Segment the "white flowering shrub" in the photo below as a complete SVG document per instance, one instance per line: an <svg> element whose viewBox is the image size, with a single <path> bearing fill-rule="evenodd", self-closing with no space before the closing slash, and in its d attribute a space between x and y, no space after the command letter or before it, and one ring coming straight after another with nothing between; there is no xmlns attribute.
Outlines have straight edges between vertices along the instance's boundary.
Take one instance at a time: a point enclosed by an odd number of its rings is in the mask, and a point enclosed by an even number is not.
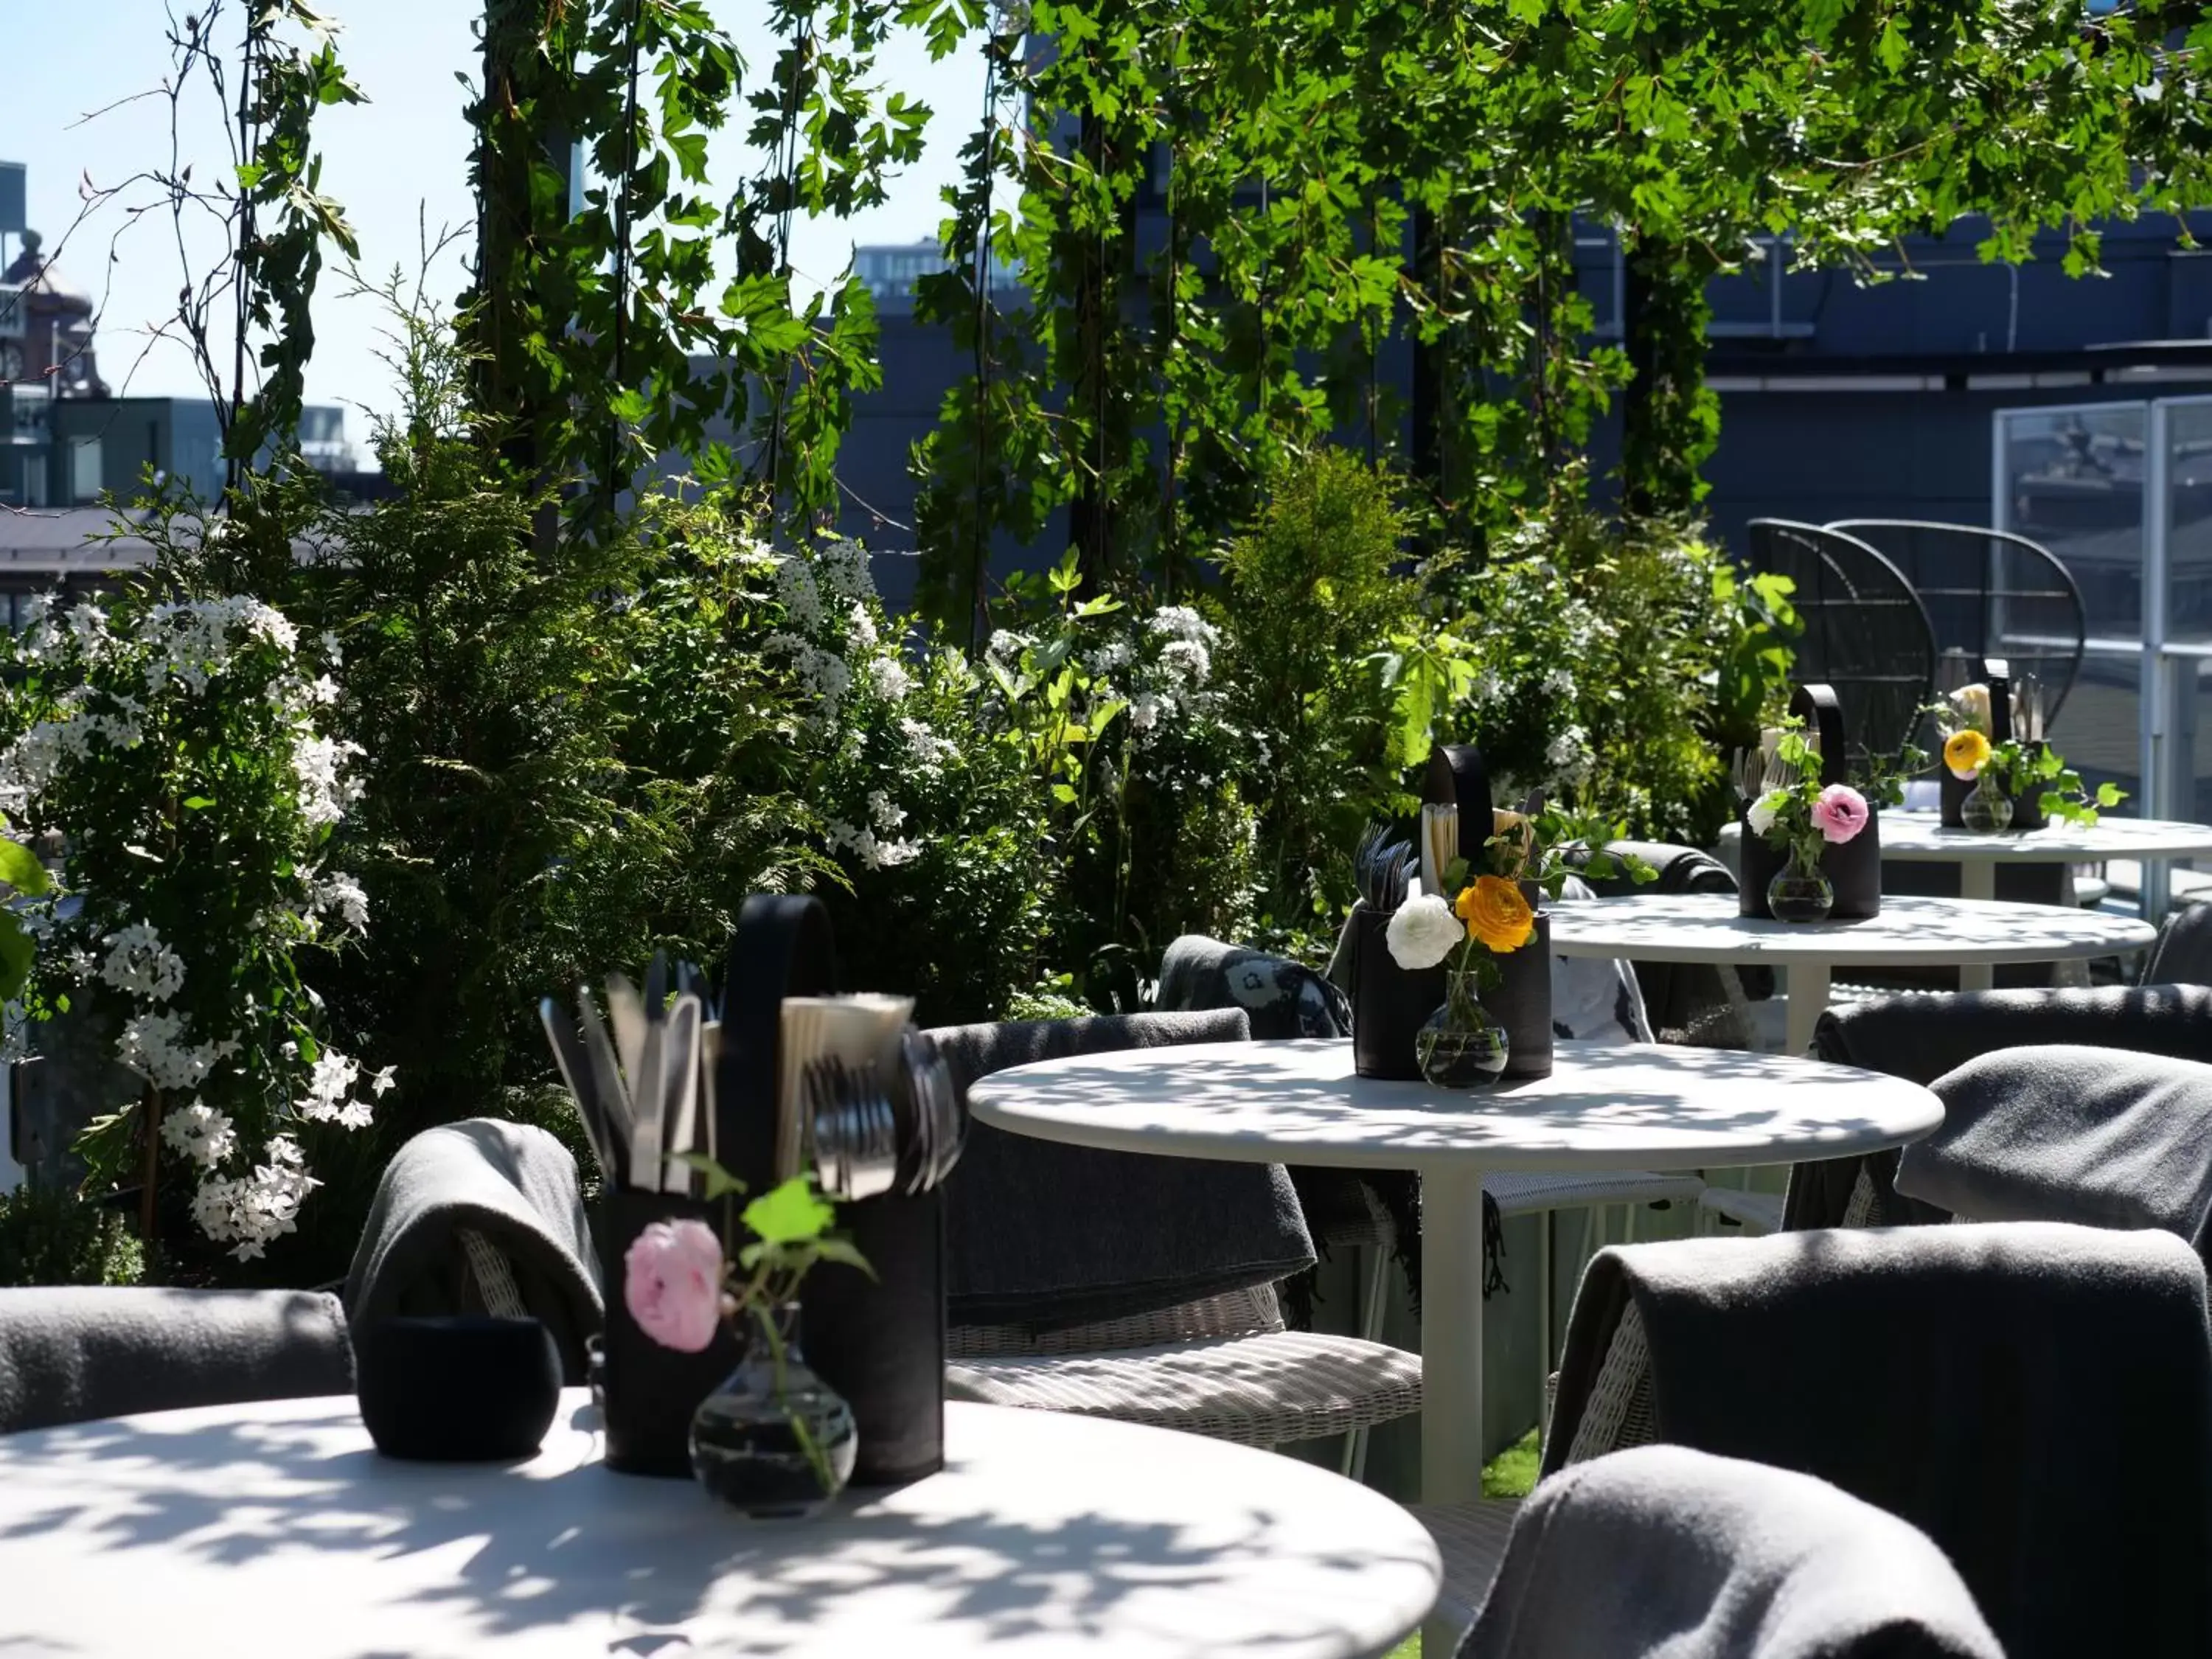
<svg viewBox="0 0 2212 1659"><path fill-rule="evenodd" d="M768 552L777 618L765 641L764 658L787 672L799 716L793 748L805 764L802 793L819 821L817 848L834 863L836 876L817 884L858 982L915 992L921 1018L939 1022L995 1017L1014 994L1033 983L1050 944L1049 903L1061 888L1043 813L1046 798L1010 732L985 720L988 688L960 650L913 636L890 619L874 586L866 550L850 539L826 539L812 545Z"/></svg>
<svg viewBox="0 0 2212 1659"><path fill-rule="evenodd" d="M1400 650L1449 657L1455 667L1448 695L1436 698L1436 729L1481 743L1501 801L1538 786L1641 836L1708 845L1727 809L1719 794L1723 705L1717 682L1744 623L1726 555L1681 526L1651 522L1623 531L1580 509L1560 509L1498 538L1483 568L1447 580L1450 620L1444 639L1400 637ZM1425 701L1432 688L1407 682L1403 689ZM1419 726L1427 711L1402 710Z"/></svg>
<svg viewBox="0 0 2212 1659"><path fill-rule="evenodd" d="M0 650L10 690L0 711L0 805L27 836L57 832L65 849L60 878L15 901L14 915L36 943L17 1038L36 1047L39 1022L58 1017L93 1018L112 1031L116 1055L140 1081L137 1097L109 1102L78 1143L95 1191L153 1181L204 1239L249 1261L295 1227L300 1207L317 1185L306 1151L317 1126L359 1130L391 1080L332 1047L295 961L297 952L332 948L362 933L370 921L362 885L326 860L331 833L356 800L356 746L329 736L324 724L338 696L334 641L304 642L285 615L252 597L164 599L136 593L35 606L27 627Z"/></svg>

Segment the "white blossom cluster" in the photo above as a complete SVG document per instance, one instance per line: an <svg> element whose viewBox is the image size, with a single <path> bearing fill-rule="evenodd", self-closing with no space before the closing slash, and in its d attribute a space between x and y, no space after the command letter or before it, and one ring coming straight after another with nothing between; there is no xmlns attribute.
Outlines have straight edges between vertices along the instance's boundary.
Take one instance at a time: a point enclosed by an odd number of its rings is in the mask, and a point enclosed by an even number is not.
<svg viewBox="0 0 2212 1659"><path fill-rule="evenodd" d="M939 775L945 763L958 758L958 747L953 741L937 733L925 722L911 717L902 717L899 722L908 759L919 772L928 776Z"/></svg>
<svg viewBox="0 0 2212 1659"><path fill-rule="evenodd" d="M372 1120L372 1107L368 1102L349 1098L362 1075L358 1061L326 1047L319 1050L311 1067L306 1093L294 1104L300 1115L309 1121L333 1121L346 1128L364 1128ZM371 1078L371 1091L380 1097L393 1085L393 1069L388 1066Z"/></svg>
<svg viewBox="0 0 2212 1659"><path fill-rule="evenodd" d="M307 1173L303 1151L295 1138L279 1133L266 1143L263 1162L240 1177L210 1176L201 1181L191 1207L195 1222L211 1240L234 1245L230 1254L241 1261L262 1256L269 1242L295 1229L300 1205L320 1182Z"/></svg>
<svg viewBox="0 0 2212 1659"><path fill-rule="evenodd" d="M110 948L99 973L106 984L133 998L158 1003L171 1000L183 987L186 968L181 957L162 942L155 927L141 922L106 935L101 943Z"/></svg>
<svg viewBox="0 0 2212 1659"><path fill-rule="evenodd" d="M870 823L859 828L839 819L829 823L825 837L830 850L852 852L868 871L905 864L919 855L921 848L910 840L886 838L906 821L907 813L892 802L887 792L878 788L867 795Z"/></svg>
<svg viewBox="0 0 2212 1659"><path fill-rule="evenodd" d="M238 1051L235 1040L190 1041L190 1020L181 1013L164 1011L137 1012L126 1018L118 1050L123 1063L158 1089L173 1091L198 1088L222 1062Z"/></svg>
<svg viewBox="0 0 2212 1659"><path fill-rule="evenodd" d="M315 717L341 696L335 680L299 657L300 632L278 610L248 596L152 605L119 622L95 602L34 602L12 654L50 679L82 676L53 700L52 717L21 732L0 754L0 805L74 836L83 826L52 822L58 784L107 752L137 749L178 700L267 709L289 769L294 804L307 836L339 823L362 794L351 763L362 750L319 732ZM246 1101L263 1079L240 1078L239 1055L275 1040L270 1015L249 993L225 993L233 1006L216 1010L209 985L189 985L188 959L151 922L114 913L122 895L56 893L26 908L25 921L58 975L112 992L123 1005L118 1058L154 1091L173 1098L159 1120L161 1142L191 1165L198 1182L191 1214L201 1231L242 1260L261 1255L272 1240L295 1229L300 1204L316 1186L299 1142L276 1125L254 1161L239 1106L217 1091L244 1081ZM249 926L260 945L317 938L330 917L342 932L362 933L369 922L367 894L355 877L293 859L274 874L295 896L276 897ZM286 1042L276 1072L298 1093L276 1115L359 1129L371 1120L358 1062L325 1047L302 1066L297 1042ZM321 655L330 667L342 660L336 636L322 635ZM389 1067L368 1080L370 1096L393 1086Z"/></svg>
<svg viewBox="0 0 2212 1659"><path fill-rule="evenodd" d="M1212 651L1218 641L1218 630L1188 606L1163 606L1152 615L1149 625L1153 633L1168 636L1159 653L1160 665L1172 681L1188 691L1204 688L1211 677Z"/></svg>
<svg viewBox="0 0 2212 1659"><path fill-rule="evenodd" d="M196 1100L190 1106L172 1110L162 1121L162 1139L173 1150L181 1152L202 1168L212 1168L222 1163L236 1150L237 1138L231 1117Z"/></svg>

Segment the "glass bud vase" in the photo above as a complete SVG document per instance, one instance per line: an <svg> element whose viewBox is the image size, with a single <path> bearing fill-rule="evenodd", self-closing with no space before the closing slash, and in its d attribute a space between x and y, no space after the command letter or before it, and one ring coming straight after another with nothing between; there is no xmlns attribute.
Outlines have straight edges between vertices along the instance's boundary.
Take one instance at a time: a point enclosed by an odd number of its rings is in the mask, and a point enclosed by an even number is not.
<svg viewBox="0 0 2212 1659"><path fill-rule="evenodd" d="M699 1406L692 1419L690 1443L693 1471L708 1491L749 1517L761 1519L804 1518L823 1510L849 1480L858 1455L858 1433L849 1404L807 1367L798 1341L796 1305L774 1309L764 1322L756 1316L744 1358L723 1383Z"/></svg>
<svg viewBox="0 0 2212 1659"><path fill-rule="evenodd" d="M1446 974L1446 1000L1426 1018L1415 1037L1415 1054L1422 1077L1433 1086L1449 1089L1471 1089L1494 1083L1506 1068L1510 1046L1504 1030L1479 1000L1479 985L1474 970L1451 970Z"/></svg>
<svg viewBox="0 0 2212 1659"><path fill-rule="evenodd" d="M2009 828L2014 816L2014 805L2008 797L1995 784L1986 769L1977 777L1975 784L1960 807L1962 825L1970 831L1992 834Z"/></svg>
<svg viewBox="0 0 2212 1659"><path fill-rule="evenodd" d="M1808 923L1826 921L1834 903L1833 885L1815 863L1807 864L1794 847L1785 865L1770 880L1767 890L1768 909L1774 919L1785 923Z"/></svg>

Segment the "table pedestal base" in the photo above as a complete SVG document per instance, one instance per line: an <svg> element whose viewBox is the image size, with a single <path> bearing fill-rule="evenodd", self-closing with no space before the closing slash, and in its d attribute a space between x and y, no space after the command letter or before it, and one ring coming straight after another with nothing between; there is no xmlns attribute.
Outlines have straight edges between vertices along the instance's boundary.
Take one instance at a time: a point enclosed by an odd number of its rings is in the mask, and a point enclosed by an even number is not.
<svg viewBox="0 0 2212 1659"><path fill-rule="evenodd" d="M1457 1164L1422 1170L1422 1334L1423 1385L1421 1471L1424 1502L1458 1503L1480 1498L1483 1462L1483 1281L1484 1272L1482 1182L1479 1170Z"/></svg>
<svg viewBox="0 0 2212 1659"><path fill-rule="evenodd" d="M1480 1171L1456 1164L1448 1167L1430 1166L1421 1171L1423 1402L1421 1416L1421 1491L1425 1504L1454 1504L1480 1499L1484 1459L1483 1304L1484 1255L1482 1184ZM1431 1616L1423 1626L1423 1653L1447 1656L1461 1633Z"/></svg>
<svg viewBox="0 0 2212 1659"><path fill-rule="evenodd" d="M1784 1053L1796 1058L1810 1052L1818 1020L1828 1004L1831 985L1831 968L1826 961L1794 960L1786 966L1785 1040Z"/></svg>

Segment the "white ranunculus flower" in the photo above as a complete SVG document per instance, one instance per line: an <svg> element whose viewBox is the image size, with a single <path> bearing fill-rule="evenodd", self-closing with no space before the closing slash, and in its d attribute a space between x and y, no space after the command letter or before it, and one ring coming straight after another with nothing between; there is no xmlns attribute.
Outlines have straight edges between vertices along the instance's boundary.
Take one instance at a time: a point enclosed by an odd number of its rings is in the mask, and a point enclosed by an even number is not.
<svg viewBox="0 0 2212 1659"><path fill-rule="evenodd" d="M1747 820L1751 831L1763 837L1771 832L1780 808L1787 798L1787 791L1778 788L1766 793L1753 802L1747 811Z"/></svg>
<svg viewBox="0 0 2212 1659"><path fill-rule="evenodd" d="M1437 966L1465 937L1465 929L1443 896L1426 894L1407 899L1392 915L1386 930L1386 939L1391 956L1400 967L1408 971L1421 971Z"/></svg>

